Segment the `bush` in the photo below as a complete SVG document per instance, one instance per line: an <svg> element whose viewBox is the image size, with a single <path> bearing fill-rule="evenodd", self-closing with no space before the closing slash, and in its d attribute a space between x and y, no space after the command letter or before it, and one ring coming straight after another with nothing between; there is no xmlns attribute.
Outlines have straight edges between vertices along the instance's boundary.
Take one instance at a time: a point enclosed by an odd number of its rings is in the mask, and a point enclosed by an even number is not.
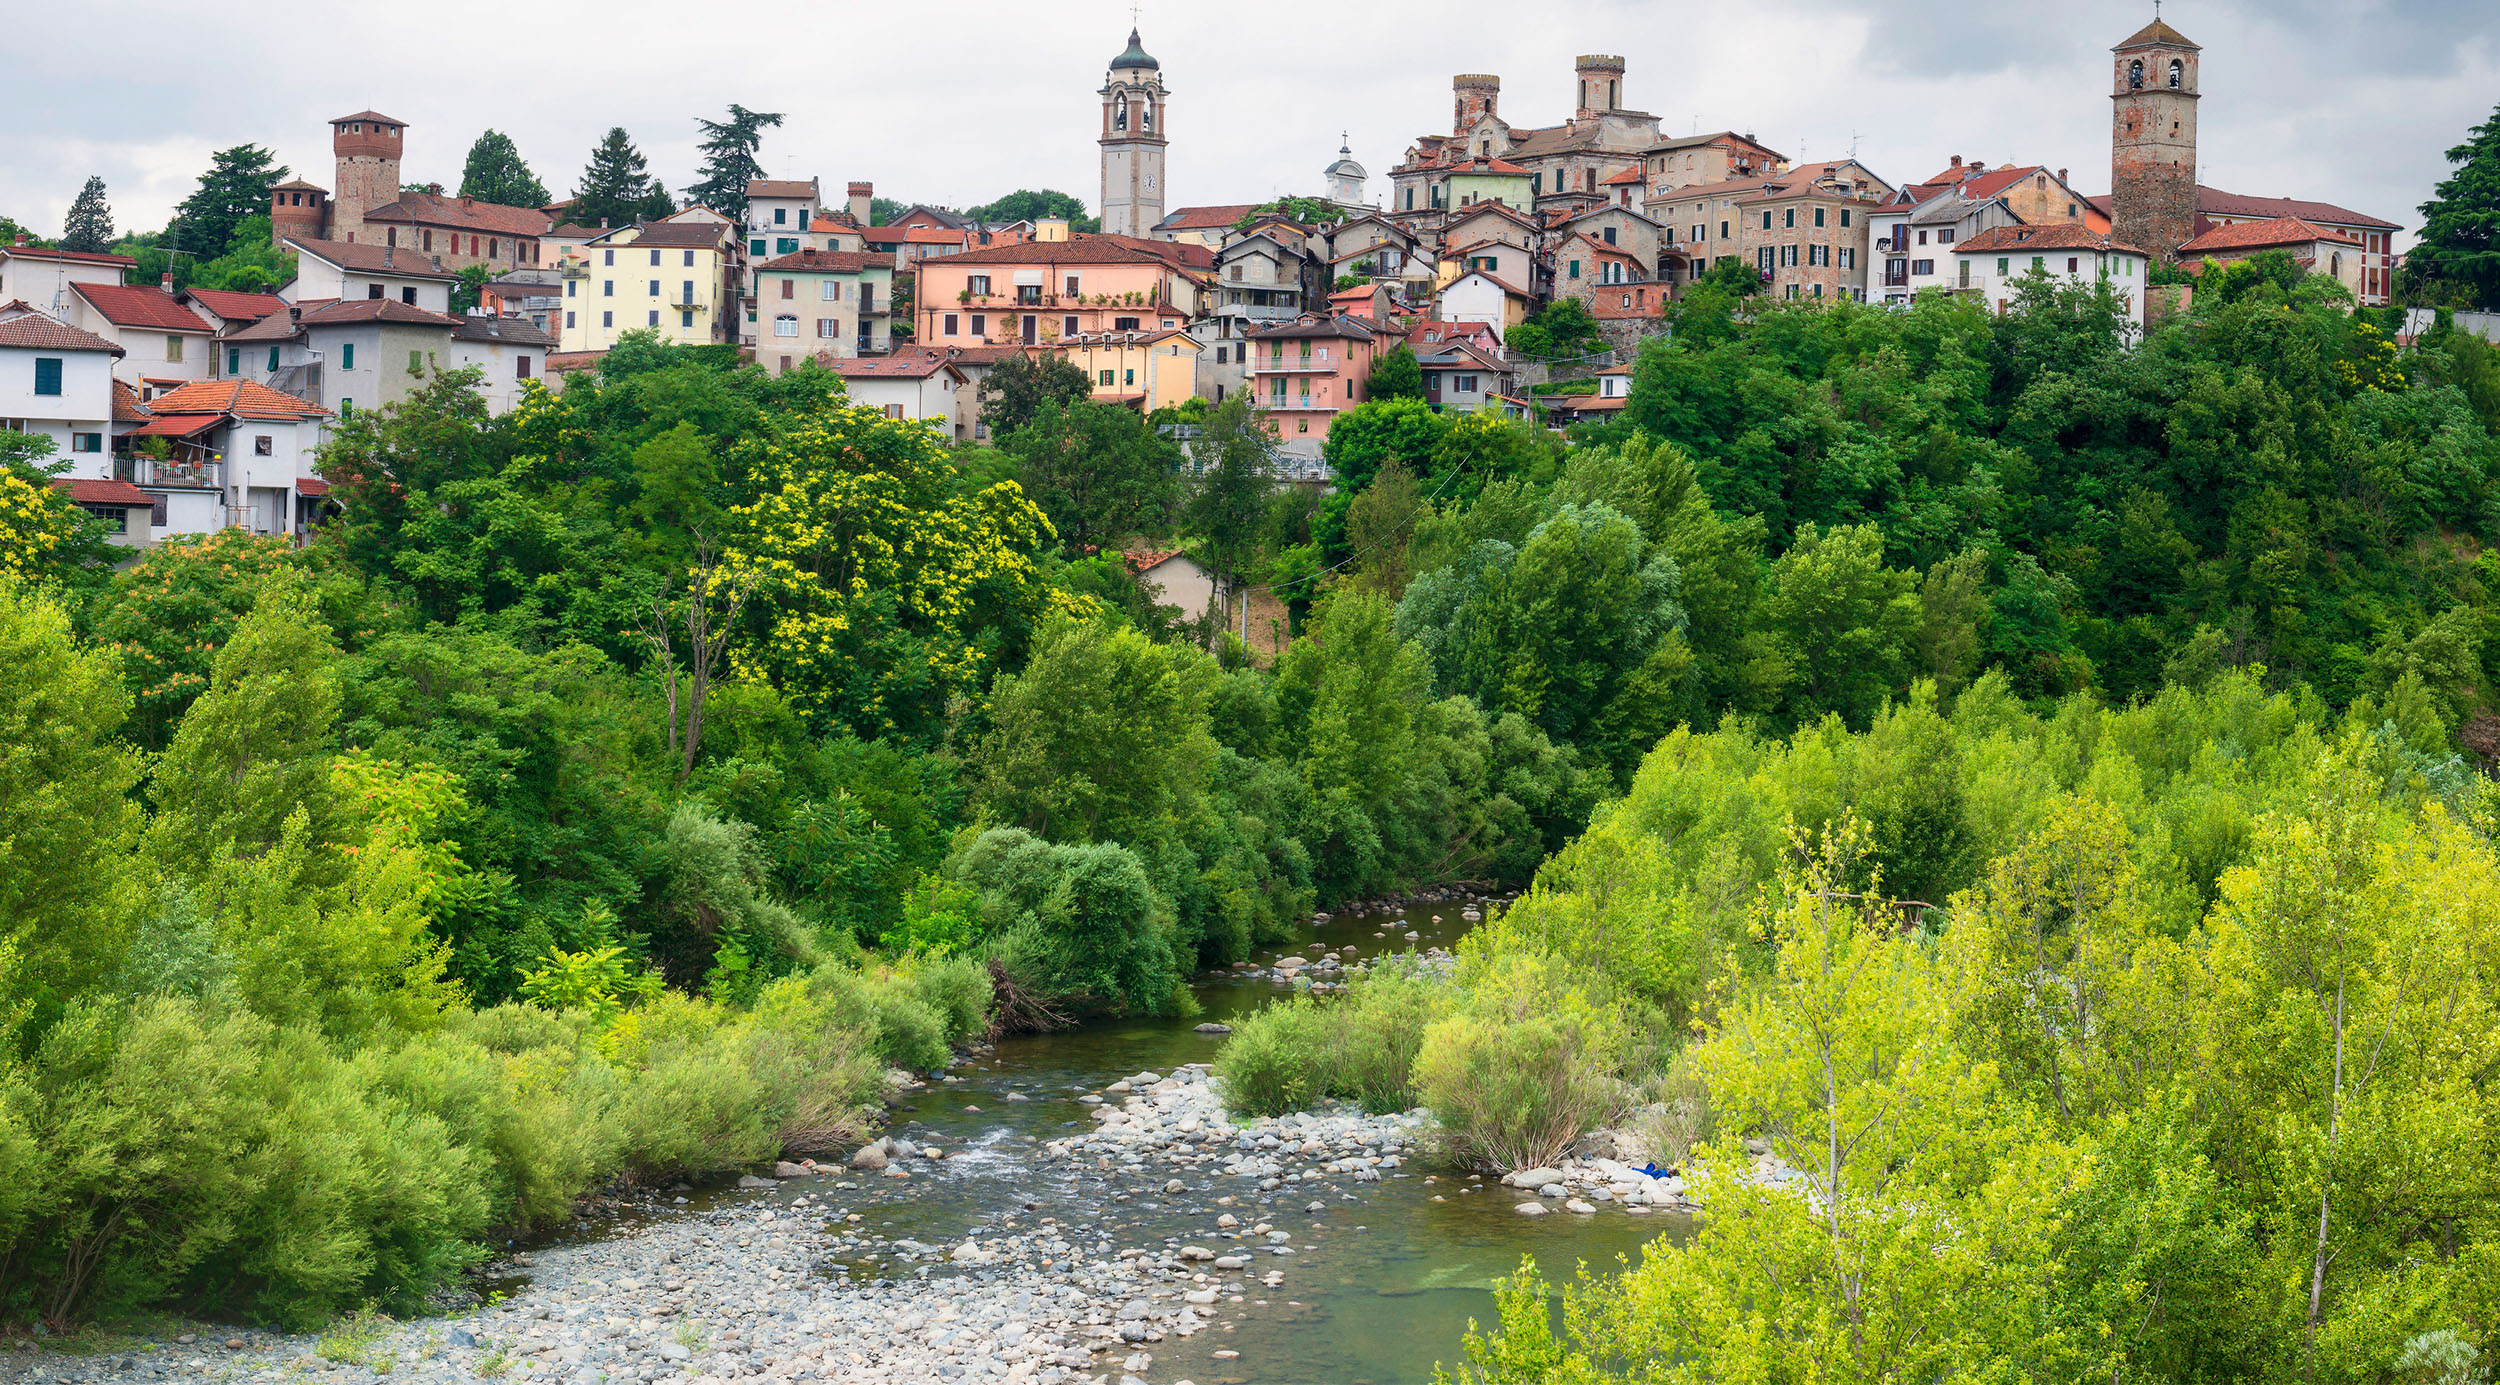
<svg viewBox="0 0 2500 1385"><path fill-rule="evenodd" d="M1081 846L1053 845L1018 827L986 830L966 844L950 864L953 875L984 892L984 917L1011 921L996 950L1021 989L1044 1002L1077 1010L1148 1013L1169 1011L1182 1002L1184 965L1177 946L1168 904L1158 895L1142 861L1127 847L1104 843Z"/></svg>
<svg viewBox="0 0 2500 1385"><path fill-rule="evenodd" d="M1582 1134L1621 1112L1624 1092L1618 1076L1630 1029L1618 1008L1592 1002L1579 978L1542 953L1497 958L1470 977L1465 1010L1430 1024L1415 1062L1415 1088L1438 1118L1454 1159L1489 1173L1549 1164Z"/></svg>
<svg viewBox="0 0 2500 1385"><path fill-rule="evenodd" d="M1235 1111L1270 1116L1303 1109L1325 1096L1353 1100L1377 1115L1402 1111L1415 1105L1414 1067L1439 988L1412 975L1390 971L1358 979L1344 996L1327 1002L1307 997L1263 1010L1239 1024L1218 1056L1215 1071L1225 1084L1227 1105Z"/></svg>

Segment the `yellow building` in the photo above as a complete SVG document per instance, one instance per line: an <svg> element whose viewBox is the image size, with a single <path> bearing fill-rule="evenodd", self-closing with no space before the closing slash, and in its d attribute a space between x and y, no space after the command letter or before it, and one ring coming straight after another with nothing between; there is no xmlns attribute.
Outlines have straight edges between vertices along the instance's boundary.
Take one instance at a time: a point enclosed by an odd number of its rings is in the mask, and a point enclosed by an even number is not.
<svg viewBox="0 0 2500 1385"><path fill-rule="evenodd" d="M1090 397L1097 402L1133 403L1145 411L1178 405L1196 394L1197 365L1202 344L1185 330L1167 330L1083 334L1060 338L1053 347L1084 372L1094 386Z"/></svg>
<svg viewBox="0 0 2500 1385"><path fill-rule="evenodd" d="M561 268L564 284L561 350L567 353L608 351L627 330L656 330L672 342L701 345L735 342L738 301L729 288L740 268L733 227L701 220L631 225L610 231L565 254Z"/></svg>

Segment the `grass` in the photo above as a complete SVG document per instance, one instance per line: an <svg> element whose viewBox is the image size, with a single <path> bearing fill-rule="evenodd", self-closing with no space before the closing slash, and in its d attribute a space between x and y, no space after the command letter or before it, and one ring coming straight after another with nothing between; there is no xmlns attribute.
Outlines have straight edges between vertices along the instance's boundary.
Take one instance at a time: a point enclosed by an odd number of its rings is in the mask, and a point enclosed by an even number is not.
<svg viewBox="0 0 2500 1385"><path fill-rule="evenodd" d="M396 1358L386 1354L377 1357L372 1348L388 1329L391 1320L377 1312L369 1303L339 1320L316 1342L315 1353L324 1359L338 1364L374 1366L378 1373L388 1371Z"/></svg>

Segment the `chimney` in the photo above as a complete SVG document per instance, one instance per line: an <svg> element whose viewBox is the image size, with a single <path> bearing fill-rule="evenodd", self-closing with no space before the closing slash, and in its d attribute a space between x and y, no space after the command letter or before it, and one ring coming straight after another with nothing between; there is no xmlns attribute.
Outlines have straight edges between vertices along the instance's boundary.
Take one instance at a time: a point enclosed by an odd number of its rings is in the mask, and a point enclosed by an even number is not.
<svg viewBox="0 0 2500 1385"><path fill-rule="evenodd" d="M2057 172L2057 179L2062 184L2068 182L2068 169L2061 167Z"/></svg>
<svg viewBox="0 0 2500 1385"><path fill-rule="evenodd" d="M1961 167L1964 161L1962 156L1956 154L1951 157L1951 166L1955 168Z"/></svg>
<svg viewBox="0 0 2500 1385"><path fill-rule="evenodd" d="M20 231L15 238L15 245L18 247L25 247L29 244L30 238L27 232Z"/></svg>
<svg viewBox="0 0 2500 1385"><path fill-rule="evenodd" d="M174 276L168 271L161 274L160 287L162 292L168 295L175 293Z"/></svg>
<svg viewBox="0 0 2500 1385"><path fill-rule="evenodd" d="M871 214L873 194L873 183L866 181L853 181L848 184L848 213L863 228L871 224Z"/></svg>
<svg viewBox="0 0 2500 1385"><path fill-rule="evenodd" d="M437 197L441 196L444 187L438 182L427 183L425 190L428 195Z"/></svg>
<svg viewBox="0 0 2500 1385"><path fill-rule="evenodd" d="M474 198L468 195L463 194L460 199L461 204L463 208L468 208L474 206Z"/></svg>

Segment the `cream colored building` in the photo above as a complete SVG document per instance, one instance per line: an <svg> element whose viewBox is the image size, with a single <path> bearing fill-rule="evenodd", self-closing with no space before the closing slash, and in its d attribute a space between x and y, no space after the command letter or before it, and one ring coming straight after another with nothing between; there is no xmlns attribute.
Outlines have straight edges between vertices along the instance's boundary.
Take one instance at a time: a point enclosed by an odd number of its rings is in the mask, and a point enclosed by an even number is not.
<svg viewBox="0 0 2500 1385"><path fill-rule="evenodd" d="M608 350L627 330L657 330L667 341L698 346L734 341L729 287L740 265L732 226L712 221L645 223L608 232L583 246L577 259L568 254L562 267L564 286L561 351L594 352Z"/></svg>

